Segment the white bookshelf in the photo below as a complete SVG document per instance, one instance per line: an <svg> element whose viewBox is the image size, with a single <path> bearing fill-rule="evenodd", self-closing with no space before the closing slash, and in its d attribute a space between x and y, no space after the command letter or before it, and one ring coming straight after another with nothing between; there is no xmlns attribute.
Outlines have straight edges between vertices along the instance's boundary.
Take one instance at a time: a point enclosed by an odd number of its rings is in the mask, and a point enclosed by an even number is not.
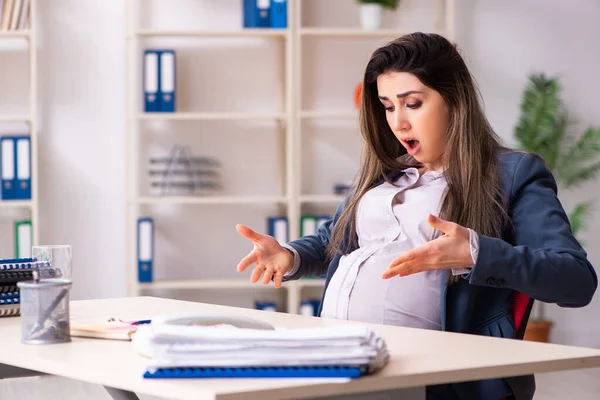
<svg viewBox="0 0 600 400"><path fill-rule="evenodd" d="M39 183L38 136L39 132L38 113L38 88L37 45L38 34L37 19L38 0L30 0L28 24L26 28L14 28L10 30L0 31L0 54L5 50L13 52L23 51L27 53L28 78L28 87L22 90L27 93L27 111L22 114L0 114L0 124L8 124L12 127L16 124L23 124L27 129L30 139L30 159L31 199L25 200L0 200L0 209L6 210L25 211L32 224L32 245L39 244ZM24 130L19 129L13 133L21 134ZM7 217L5 223L9 222Z"/></svg>
<svg viewBox="0 0 600 400"><path fill-rule="evenodd" d="M136 117L140 120L161 120L201 121L203 120L212 121L227 120L225 121L242 120L284 120L288 118L285 114L269 113L236 113L214 112L184 112L162 113L156 112L158 113L139 113Z"/></svg>
<svg viewBox="0 0 600 400"><path fill-rule="evenodd" d="M302 15L304 6L316 4L302 0L288 0L288 29L252 29L206 30L199 26L194 29L141 29L134 23L139 11L136 6L140 0L127 0L126 30L127 52L127 123L126 127L127 203L126 231L127 235L127 270L129 295L138 295L141 291L155 289L185 289L206 291L210 289L239 289L274 290L273 285L253 284L247 279L178 279L141 283L137 282L136 237L136 222L142 206L165 205L190 205L194 207L201 207L210 205L247 207L248 213L254 212L251 206L279 205L288 219L290 240L298 239L300 230L300 219L304 207L326 207L333 212L344 197L328 193L302 193L302 169L301 150L303 121L322 120L340 120L345 124L357 124L358 112L353 108L328 110L304 108L302 98L305 85L311 84L303 79L303 41L334 40L388 40L408 33L405 29L383 29L376 31L365 31L357 27L319 27L303 26ZM168 123L203 121L224 122L237 121L276 122L284 140L281 148L282 156L278 156L284 192L280 195L207 196L203 197L169 196L164 197L144 196L139 193L139 165L140 125L149 121ZM171 38L196 40L200 39L253 38L277 41L280 51L273 61L282 70L278 100L280 113L178 111L171 113L144 113L140 107L142 92L139 85L142 73L140 40L148 38L165 39ZM454 0L435 0L432 13L435 29L427 29L454 39ZM283 284L283 291L286 295L287 312L298 313L304 290L320 290L324 285L324 279L307 279ZM240 259L247 253L239 254ZM401 2L399 12L403 12Z"/></svg>

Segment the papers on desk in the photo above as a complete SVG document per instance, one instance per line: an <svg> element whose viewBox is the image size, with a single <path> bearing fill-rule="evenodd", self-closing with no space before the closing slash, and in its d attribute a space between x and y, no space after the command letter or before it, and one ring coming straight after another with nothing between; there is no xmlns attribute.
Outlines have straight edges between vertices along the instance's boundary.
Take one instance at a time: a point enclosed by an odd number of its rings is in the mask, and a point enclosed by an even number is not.
<svg viewBox="0 0 600 400"><path fill-rule="evenodd" d="M145 377L290 377L355 377L374 372L388 363L389 356L385 342L376 332L366 327L355 325L345 327L289 329L241 329L233 327L176 326L153 324L138 327L132 341L137 352L151 358Z"/></svg>

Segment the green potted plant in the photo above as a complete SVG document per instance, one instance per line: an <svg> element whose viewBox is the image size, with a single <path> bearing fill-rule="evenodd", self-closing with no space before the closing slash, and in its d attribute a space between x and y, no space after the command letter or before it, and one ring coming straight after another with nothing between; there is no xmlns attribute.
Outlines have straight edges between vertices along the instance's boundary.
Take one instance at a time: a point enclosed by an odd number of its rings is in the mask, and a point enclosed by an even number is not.
<svg viewBox="0 0 600 400"><path fill-rule="evenodd" d="M529 74L527 85L523 93L520 109L520 118L514 130L514 136L518 148L536 153L543 157L554 176L560 189L572 190L595 178L600 170L600 127L589 127L580 134L576 134L571 131L571 122L560 98L561 88L558 78L548 77L542 73ZM537 309L538 313L529 320L525 336L526 340L547 342L552 322L546 319L544 303L539 303ZM578 202L568 214L574 237L584 231L592 210L592 200Z"/></svg>
<svg viewBox="0 0 600 400"><path fill-rule="evenodd" d="M395 10L398 6L400 0L356 0L360 8L360 17L361 27L366 30L375 30L381 28L381 23L383 11L385 8Z"/></svg>

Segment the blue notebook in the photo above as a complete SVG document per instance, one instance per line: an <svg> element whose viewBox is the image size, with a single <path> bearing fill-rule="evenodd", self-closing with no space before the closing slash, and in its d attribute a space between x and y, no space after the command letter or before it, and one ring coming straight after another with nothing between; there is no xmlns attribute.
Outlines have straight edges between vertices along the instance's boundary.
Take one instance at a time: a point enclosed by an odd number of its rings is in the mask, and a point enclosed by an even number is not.
<svg viewBox="0 0 600 400"><path fill-rule="evenodd" d="M283 366L281 367L237 367L233 368L219 367L200 367L178 368L155 368L149 369L143 374L144 378L166 378L170 379L177 378L357 378L367 374L369 369L365 366Z"/></svg>

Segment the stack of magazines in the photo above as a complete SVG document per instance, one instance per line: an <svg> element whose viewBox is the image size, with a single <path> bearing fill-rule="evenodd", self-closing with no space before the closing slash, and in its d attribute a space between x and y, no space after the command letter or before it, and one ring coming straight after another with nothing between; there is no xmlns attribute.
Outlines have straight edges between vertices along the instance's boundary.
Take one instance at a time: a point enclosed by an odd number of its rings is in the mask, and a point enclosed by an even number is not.
<svg viewBox="0 0 600 400"><path fill-rule="evenodd" d="M169 378L278 377L335 377L354 378L375 372L385 366L389 358L385 341L372 329L358 325L293 329L241 329L228 324L208 326L187 326L153 323L139 326L131 341L137 352L150 358L145 378Z"/></svg>

